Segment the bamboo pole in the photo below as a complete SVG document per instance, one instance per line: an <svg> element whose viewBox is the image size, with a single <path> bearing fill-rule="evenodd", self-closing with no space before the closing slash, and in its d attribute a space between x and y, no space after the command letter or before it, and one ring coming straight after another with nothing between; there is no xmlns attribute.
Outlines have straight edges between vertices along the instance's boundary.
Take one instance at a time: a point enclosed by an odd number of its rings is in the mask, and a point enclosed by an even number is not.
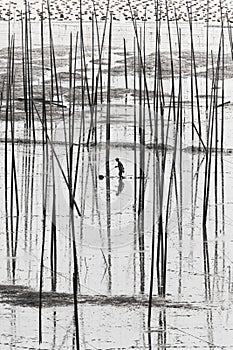
<svg viewBox="0 0 233 350"><path fill-rule="evenodd" d="M221 114L221 138L220 145L221 153L223 152L224 146L224 116L225 118L224 112L224 108L225 90L225 82L224 84L225 76L225 44L224 27L224 23L222 11L222 5L221 0L220 0L221 14L221 22L222 40L222 77L221 75L222 83L222 98L221 103L222 101Z"/></svg>
<svg viewBox="0 0 233 350"><path fill-rule="evenodd" d="M9 95L10 101L10 109L11 131L11 184L10 207L11 241L12 253L12 272L13 284L15 284L16 264L16 260L18 241L19 217L19 205L18 194L17 173L15 161L15 128L14 122L15 116L15 105L14 107L15 94L15 38L12 34L11 44L11 48L12 54L10 65L10 85L9 87L10 91ZM14 208L14 204L16 207L16 213L15 215ZM16 222L14 226L14 219L16 215Z"/></svg>
<svg viewBox="0 0 233 350"><path fill-rule="evenodd" d="M22 51L22 76L23 82L24 100L24 109L26 116L26 124L28 128L28 122L27 105L27 87L26 85L27 83L25 69L25 55L24 38L24 33L25 35L24 28L23 14L21 10L21 33Z"/></svg>
<svg viewBox="0 0 233 350"><path fill-rule="evenodd" d="M205 108L206 112L206 118L208 118L208 114L209 102L208 104L209 96L209 86L208 81L209 77L208 73L209 67L209 0L207 0L207 12L206 35L206 104Z"/></svg>
<svg viewBox="0 0 233 350"><path fill-rule="evenodd" d="M73 287L74 309L75 336L76 342L76 349L78 350L80 349L79 330L78 302L77 299L78 285L77 283L79 274L78 271L78 266L77 251L75 233L74 210L73 184L73 124L71 118L71 105L72 75L72 35L70 35L70 65L69 69L70 73L70 97L69 120L69 140L68 138L69 146L69 171L68 175L69 197L69 216L71 227L72 246L73 254Z"/></svg>
<svg viewBox="0 0 233 350"><path fill-rule="evenodd" d="M170 27L169 14L167 0L165 2L166 6L166 10L167 26L168 30L169 46L170 59L171 73L172 85L171 94L172 92L173 109L174 123L176 119L176 115L175 98L175 81L174 72L173 55L172 42L171 31Z"/></svg>
<svg viewBox="0 0 233 350"><path fill-rule="evenodd" d="M53 101L54 99L54 78L55 80L55 84L57 101L59 101L59 87L58 83L57 72L56 63L54 46L53 35L51 18L50 7L50 0L47 0L47 6L48 18L49 28L50 46L50 57L51 75L51 81L52 95L51 97Z"/></svg>
<svg viewBox="0 0 233 350"><path fill-rule="evenodd" d="M96 26L97 40L98 45L99 61L99 66L97 75L96 80L96 85L95 100L97 105L97 93L99 78L100 80L100 99L101 105L103 102L103 90L102 71L102 60L103 48L106 31L107 21L108 21L109 9L110 0L107 1L105 17L104 24L102 39L101 45L100 42L100 36L98 22L97 18L97 14L95 4L95 0L92 0L93 4L95 19Z"/></svg>
<svg viewBox="0 0 233 350"><path fill-rule="evenodd" d="M112 286L111 257L111 198L110 175L110 162L109 164L110 158L110 127L111 123L110 116L111 94L111 71L112 49L112 15L111 13L110 22L109 35L108 58L108 67L107 90L107 103L106 126L106 152L105 156L106 172L106 189L107 221L107 229L108 251L108 289L110 293Z"/></svg>
<svg viewBox="0 0 233 350"><path fill-rule="evenodd" d="M196 61L194 48L193 37L193 32L192 19L189 6L187 5L188 18L190 31L191 48L191 52L193 64L194 76L195 85L196 99L197 105L198 125L198 130L195 126L195 124L193 124L193 126L198 135L199 138L202 144L204 149L206 149L205 145L202 139L201 119L200 108L199 94L197 78Z"/></svg>
<svg viewBox="0 0 233 350"><path fill-rule="evenodd" d="M91 117L89 130L87 140L87 147L89 147L90 139L91 139L91 135L94 135L95 139L95 145L97 142L97 108L98 94L99 80L100 82L100 99L101 105L103 102L103 91L102 70L102 59L104 42L108 17L109 9L109 4L110 0L108 0L104 24L102 39L101 44L100 41L100 37L99 28L98 24L96 11L95 4L94 0L92 0L93 2L94 12L96 27L97 40L99 57L99 65L96 77L96 80L95 93L93 89L92 99L92 103L88 103L90 104L90 109ZM94 82L94 77L93 80Z"/></svg>
<svg viewBox="0 0 233 350"><path fill-rule="evenodd" d="M44 260L45 242L46 229L47 201L48 176L48 153L47 132L48 134L47 127L47 122L45 100L45 83L44 60L44 20L41 16L41 44L42 66L42 129L43 151L43 165L42 188L42 212L43 216L42 223L42 240L41 251L40 270L39 293L39 343L42 343L42 303L43 281ZM43 4L42 6L42 14L43 12Z"/></svg>
<svg viewBox="0 0 233 350"><path fill-rule="evenodd" d="M30 15L30 8L28 3L27 6L25 1L25 32L25 47L26 53L25 51L26 63L26 68L25 66L27 80L26 82L27 86L27 93L28 91L27 102L28 113L29 123L29 138L31 138L32 124L32 112L31 108L32 104L32 95L31 88L32 86L31 82L30 65L30 49L29 44L30 46L29 39L29 35Z"/></svg>
<svg viewBox="0 0 233 350"><path fill-rule="evenodd" d="M11 37L11 33L10 20L8 23L8 45L7 66L7 72L6 93L6 100L5 121L5 142L4 163L4 168L5 172L4 176L5 194L5 210L7 214L8 214L8 189L7 191L8 185L8 145L7 141L8 133L8 127L10 111L10 94L11 74L11 64L12 58ZM8 221L8 215L6 217L6 233L8 234L9 230Z"/></svg>
<svg viewBox="0 0 233 350"><path fill-rule="evenodd" d="M193 126L195 125L194 112L194 90L193 73L193 62L192 47L192 43L190 48L191 54L190 53L191 64L191 114L192 128L191 132L192 142L192 152L194 149L194 132L195 130ZM190 10L190 17L191 27L192 25L192 7ZM208 90L207 76L208 72L206 74L206 89ZM208 63L206 58L206 60L206 66ZM207 100L206 100L208 104L208 99L206 95ZM206 109L206 113L208 116L208 113ZM207 26L208 28L208 24L207 22ZM208 43L207 44L208 46ZM208 91L207 92L208 94ZM206 117L207 119L207 116Z"/></svg>
<svg viewBox="0 0 233 350"><path fill-rule="evenodd" d="M26 122L28 130L29 132L30 126L30 113L29 109L28 98L30 98L30 91L28 91L28 32L27 25L28 27L27 7L27 3L25 0L25 17L24 36L25 43L24 48L25 66L25 97L26 117Z"/></svg>
<svg viewBox="0 0 233 350"><path fill-rule="evenodd" d="M150 127L150 132L152 136L153 132L152 125L151 110L149 94L148 86L146 77L145 66L143 63L143 57L142 52L140 46L140 36L138 35L138 31L136 23L136 21L134 21L134 18L131 4L130 0L127 0L131 15L133 25L136 39L137 47L138 47L140 63L142 68L144 84L145 86L146 95L147 99L148 111Z"/></svg>
<svg viewBox="0 0 233 350"><path fill-rule="evenodd" d="M123 38L124 48L124 59L125 75L125 88L128 89L128 81L127 66L127 55L126 46L126 42L125 38Z"/></svg>
<svg viewBox="0 0 233 350"><path fill-rule="evenodd" d="M151 256L150 277L149 295L148 308L148 314L147 325L149 329L149 334L148 332L149 340L149 344L151 344L150 328L151 328L152 307L154 279L154 274L155 254L155 238L156 218L156 155L155 148L156 138L156 134L154 134L154 138L153 157L153 190L152 199L153 197L152 208L153 215L152 220L152 227L151 248Z"/></svg>
<svg viewBox="0 0 233 350"><path fill-rule="evenodd" d="M92 91L92 106L94 103L94 94L95 86L94 86L96 81L95 80L95 48L95 35L94 18L94 13L92 13L92 37L91 46L92 64L92 85L91 83Z"/></svg>
<svg viewBox="0 0 233 350"><path fill-rule="evenodd" d="M30 65L29 69L30 75L30 89L31 93L30 106L31 112L32 128L33 138L34 144L36 141L35 127L34 112L33 101L34 97L33 80L33 58L32 54L33 50L32 41L32 36L31 21L31 17L30 12L31 14L30 6L29 4L29 61Z"/></svg>
<svg viewBox="0 0 233 350"><path fill-rule="evenodd" d="M134 57L133 69L134 73L134 128L133 140L134 142L134 204L133 208L134 214L134 253L133 257L134 277L134 290L136 293L136 258L137 238L137 187L137 115L136 94L136 47L135 36L134 39L133 47Z"/></svg>
<svg viewBox="0 0 233 350"><path fill-rule="evenodd" d="M56 180L55 175L54 156L52 152L51 155L52 177L52 215L51 230L51 234L50 255L51 277L51 287L52 291L56 291L57 283L57 233L56 212ZM51 139L51 143L53 143L53 124L52 117L53 113L51 99L50 100L50 117Z"/></svg>

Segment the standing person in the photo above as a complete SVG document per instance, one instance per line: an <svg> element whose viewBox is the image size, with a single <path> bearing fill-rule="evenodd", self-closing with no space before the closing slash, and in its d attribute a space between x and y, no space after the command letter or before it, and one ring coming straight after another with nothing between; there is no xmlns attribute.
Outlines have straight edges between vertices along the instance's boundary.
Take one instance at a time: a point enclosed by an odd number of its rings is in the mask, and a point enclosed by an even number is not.
<svg viewBox="0 0 233 350"><path fill-rule="evenodd" d="M124 172L124 167L122 163L119 159L119 158L114 159L116 160L117 164L115 167L116 169L118 166L119 172L119 178L122 179L123 177L123 175L122 175Z"/></svg>

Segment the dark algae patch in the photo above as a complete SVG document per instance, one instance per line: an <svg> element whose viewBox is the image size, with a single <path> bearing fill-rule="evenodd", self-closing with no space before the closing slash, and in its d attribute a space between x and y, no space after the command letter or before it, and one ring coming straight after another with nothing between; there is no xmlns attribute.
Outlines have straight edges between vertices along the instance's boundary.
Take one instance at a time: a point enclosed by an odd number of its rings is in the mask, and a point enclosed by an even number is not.
<svg viewBox="0 0 233 350"><path fill-rule="evenodd" d="M4 285L0 285L0 303L5 303L13 305L28 307L39 307L39 292L23 286ZM118 307L124 307L126 306L131 307L148 306L148 298L145 296L137 296L117 295L113 296L101 295L82 295L78 295L78 304L106 305ZM49 292L42 292L42 301L43 307L64 306L73 305L73 294L69 293ZM176 302L165 298L153 297L153 301L152 303L153 307L176 308L192 309L195 310L209 308L208 305L196 305L192 303L184 302Z"/></svg>

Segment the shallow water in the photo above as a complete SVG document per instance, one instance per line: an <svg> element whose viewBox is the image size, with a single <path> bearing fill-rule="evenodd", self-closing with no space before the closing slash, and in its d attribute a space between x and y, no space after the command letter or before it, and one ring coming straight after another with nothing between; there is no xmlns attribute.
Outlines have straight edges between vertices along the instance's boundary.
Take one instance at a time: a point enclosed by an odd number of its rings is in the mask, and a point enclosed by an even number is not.
<svg viewBox="0 0 233 350"><path fill-rule="evenodd" d="M162 349L166 348L179 349L185 348L194 349L232 349L231 341L232 333L231 325L232 321L232 314L230 310L229 302L225 302L224 308L215 308L203 310L175 309L154 309L153 314L153 326L151 334L151 340L149 340L146 324L146 310L142 307L133 308L129 306L125 307L81 305L79 309L80 320L81 348L86 349L144 349L155 348ZM72 307L60 307L45 309L43 313L44 329L44 341L39 348L37 337L37 316L38 311L34 309L2 305L1 330L1 349L74 349L73 342L74 333L72 316ZM221 334L218 333L221 328Z"/></svg>
<svg viewBox="0 0 233 350"><path fill-rule="evenodd" d="M173 302L188 302L194 304L194 308L153 307L152 346L165 346L175 348L196 348L212 348L207 342L227 348L231 347L231 295L232 241L231 237L232 183L232 154L223 156L225 192L224 221L222 216L221 190L218 207L219 213L218 234L215 238L214 209L214 201L211 195L208 225L210 267L211 301L205 301L201 220L203 178L204 166L196 171L202 155L183 152L183 165L182 188L183 192L182 215L182 239L179 239L177 224L177 209L175 197L172 201L168 233L167 298ZM77 203L84 213L82 218L75 217L75 227L78 255L81 294L116 296L120 295L139 296L143 290L148 293L149 281L152 209L153 153L150 149L146 151L146 161L149 170L147 175L144 238L145 236L145 252L144 259L145 278L141 274L138 245L138 231L134 211L133 148L128 146L112 146L110 150L111 185L111 228L106 219L106 180L97 180L97 189L92 181L100 174L105 174L105 144L100 147L94 148L88 154L85 148L82 155L82 167L79 180L79 190L82 195L77 195ZM41 212L42 208L41 183L42 147L38 144L34 151L32 145L17 145L16 148L21 209L19 224L15 285L23 285L38 290L38 284L41 244ZM80 304L80 332L84 348L112 349L149 348L146 329L147 315L147 307L125 305L113 306L109 305L99 306ZM60 172L56 166L58 261L57 292L72 292L72 260L71 237L69 231L68 193ZM1 330L5 340L1 343L7 348L8 343L23 349L30 342L30 348L37 348L38 322L38 309L34 308L7 305L1 304L4 326ZM72 306L63 307L55 306L43 310L44 343L41 349L71 348L73 335ZM45 254L44 291L51 291L50 254L52 187L49 185L47 210L48 208ZM1 284L8 284L12 283L12 261L11 254L7 249L5 225L3 225L1 236ZM120 182L115 167L115 157L119 155L125 166L127 177ZM55 145L56 151L62 164L65 165L64 145ZM166 313L166 332L158 325L160 313ZM33 320L26 334L22 322L25 318ZM193 188L193 196L197 185L196 206L192 205L192 193L188 189ZM3 201L1 209L3 223L6 222ZM53 321L54 312L59 316L55 327ZM172 153L168 153L168 170ZM206 326L209 318L214 325ZM220 162L219 158L219 180L221 179ZM191 217L195 209L195 218Z"/></svg>

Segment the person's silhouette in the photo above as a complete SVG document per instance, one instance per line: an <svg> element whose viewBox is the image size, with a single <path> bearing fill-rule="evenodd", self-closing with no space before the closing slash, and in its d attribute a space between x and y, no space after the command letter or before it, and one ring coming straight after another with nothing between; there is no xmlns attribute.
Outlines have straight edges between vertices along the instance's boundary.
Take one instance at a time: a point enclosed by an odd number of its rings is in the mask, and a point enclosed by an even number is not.
<svg viewBox="0 0 233 350"><path fill-rule="evenodd" d="M114 159L116 160L117 164L118 165L114 167L119 169L119 178L122 179L123 177L123 175L122 175L124 172L124 167L122 163L119 159L119 158Z"/></svg>

